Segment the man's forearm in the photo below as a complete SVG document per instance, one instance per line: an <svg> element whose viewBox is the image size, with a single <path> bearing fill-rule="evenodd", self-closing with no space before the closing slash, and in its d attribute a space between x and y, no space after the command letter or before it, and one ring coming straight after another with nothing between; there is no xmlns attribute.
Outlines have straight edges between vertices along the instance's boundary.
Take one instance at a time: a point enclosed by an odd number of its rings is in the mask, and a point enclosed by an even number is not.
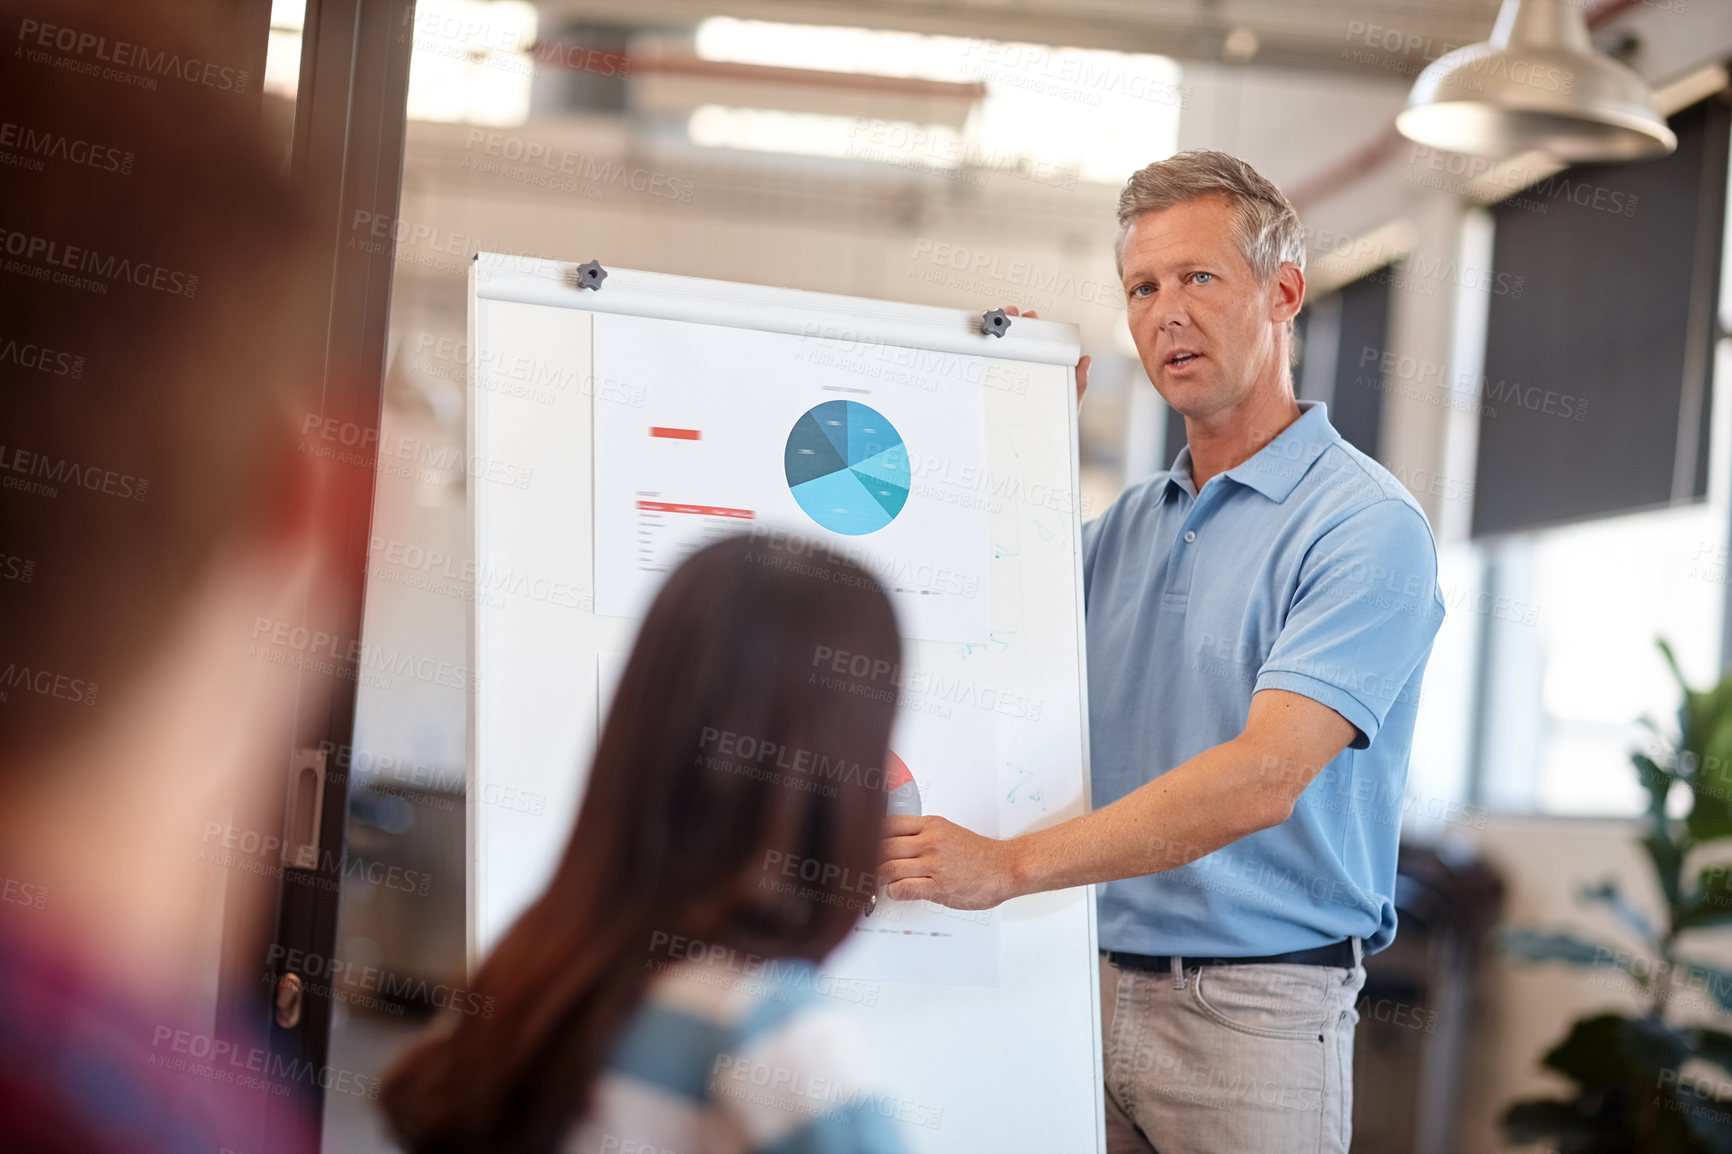
<svg viewBox="0 0 1732 1154"><path fill-rule="evenodd" d="M1254 694L1243 733L1182 763L1119 801L1054 828L1007 841L985 837L940 817L887 817L882 870L889 896L898 900L930 899L956 908L983 909L1024 894L1145 875L1181 866L1248 835L1288 820L1296 801L1318 771L1346 748L1357 730L1338 713L1302 695L1272 688Z"/></svg>
<svg viewBox="0 0 1732 1154"><path fill-rule="evenodd" d="M1207 750L1110 805L1054 827L1009 841L1012 896L1146 875L1178 867L1262 829L1277 825L1289 816L1301 782L1269 769L1266 752L1242 736Z"/></svg>

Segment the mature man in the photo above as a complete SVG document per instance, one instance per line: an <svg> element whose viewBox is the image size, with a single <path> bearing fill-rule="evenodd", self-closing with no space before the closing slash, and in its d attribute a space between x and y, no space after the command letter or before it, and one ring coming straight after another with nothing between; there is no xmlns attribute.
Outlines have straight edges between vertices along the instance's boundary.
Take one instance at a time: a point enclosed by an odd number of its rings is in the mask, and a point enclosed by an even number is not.
<svg viewBox="0 0 1732 1154"><path fill-rule="evenodd" d="M1304 301L1304 244L1296 213L1280 192L1242 160L1194 150L1136 172L1120 196L1118 254L1131 334L1151 383L1185 421L1188 444L1169 469L1132 486L1083 533L1094 812L1037 833L998 842L936 817L890 819L883 870L890 896L980 909L1026 893L1097 882L1109 1150L1178 1154L1345 1151L1350 1143L1352 1035L1364 953L1387 947L1395 932L1394 884L1402 797L1423 669L1443 613L1433 540L1420 508L1390 473L1339 438L1321 404L1296 402L1289 370L1293 319Z"/></svg>

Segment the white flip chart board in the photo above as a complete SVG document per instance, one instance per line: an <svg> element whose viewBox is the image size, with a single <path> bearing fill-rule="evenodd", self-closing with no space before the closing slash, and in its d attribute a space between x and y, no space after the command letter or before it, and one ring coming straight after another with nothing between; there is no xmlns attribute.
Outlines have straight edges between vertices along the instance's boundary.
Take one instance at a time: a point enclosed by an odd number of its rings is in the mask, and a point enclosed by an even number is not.
<svg viewBox="0 0 1732 1154"><path fill-rule="evenodd" d="M1018 317L1001 336L981 333L978 313L617 269L589 288L574 264L481 253L471 271L468 347L471 413L468 465L475 571L471 663L468 911L472 965L543 886L572 827L607 699L655 588L686 553L730 531L778 532L861 560L889 589L904 639L900 713L890 742L898 772L892 810L938 813L989 836L1015 836L1087 810L1087 742L1073 326ZM987 913L959 913L925 903L884 903L824 965L824 990L862 1027L883 1089L919 1154L1070 1154L1103 1150L1096 936L1091 888L1023 897Z"/></svg>

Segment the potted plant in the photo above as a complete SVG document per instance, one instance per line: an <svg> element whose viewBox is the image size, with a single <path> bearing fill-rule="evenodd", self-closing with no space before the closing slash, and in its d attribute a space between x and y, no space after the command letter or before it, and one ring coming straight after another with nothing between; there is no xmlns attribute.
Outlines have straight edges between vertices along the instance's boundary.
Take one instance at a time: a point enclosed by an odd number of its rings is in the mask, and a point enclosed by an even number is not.
<svg viewBox="0 0 1732 1154"><path fill-rule="evenodd" d="M1603 1013L1576 1021L1565 1038L1544 1056L1543 1064L1576 1085L1571 1097L1517 1102L1504 1115L1505 1134L1516 1143L1548 1142L1560 1154L1656 1154L1676 1152L1732 1152L1732 1034L1703 1026L1668 1022L1668 1010L1684 992L1696 994L1712 1009L1732 1012L1732 972L1692 958L1685 940L1732 923L1732 865L1691 862L1697 851L1732 837L1732 674L1704 693L1690 689L1668 644L1659 645L1683 695L1675 734L1667 734L1649 718L1642 721L1654 737L1654 751L1631 756L1648 801L1641 839L1664 910L1658 925L1628 900L1614 880L1581 888L1582 902L1605 910L1640 944L1634 950L1568 933L1526 928L1503 934L1500 949L1523 960L1600 968L1626 977L1648 1002L1642 1016Z"/></svg>

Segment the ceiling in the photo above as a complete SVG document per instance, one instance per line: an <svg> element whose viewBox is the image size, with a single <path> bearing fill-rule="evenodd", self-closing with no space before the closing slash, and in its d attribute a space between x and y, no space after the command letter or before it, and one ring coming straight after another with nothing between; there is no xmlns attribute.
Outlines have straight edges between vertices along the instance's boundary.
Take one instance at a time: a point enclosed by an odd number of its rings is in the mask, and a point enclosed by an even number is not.
<svg viewBox="0 0 1732 1154"><path fill-rule="evenodd" d="M1414 72L1447 49L1485 39L1495 21L1499 0L632 0L626 22L618 0L539 0L544 34L563 24L689 26L713 15L803 23L834 24L1167 55L1182 60L1215 60L1382 76Z"/></svg>

